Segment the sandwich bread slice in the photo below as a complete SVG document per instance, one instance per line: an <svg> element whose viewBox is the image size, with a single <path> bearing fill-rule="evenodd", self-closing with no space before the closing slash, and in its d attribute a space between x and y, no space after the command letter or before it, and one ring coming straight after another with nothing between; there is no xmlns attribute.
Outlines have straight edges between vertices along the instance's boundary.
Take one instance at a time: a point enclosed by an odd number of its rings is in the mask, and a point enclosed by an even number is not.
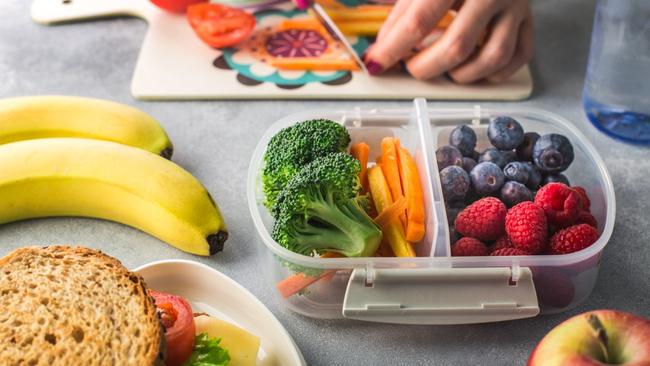
<svg viewBox="0 0 650 366"><path fill-rule="evenodd" d="M98 251L82 247L51 246L20 248L0 259L0 365L28 365L32 366L49 365L164 365L164 334L153 300L149 295L141 277L129 271L117 260Z"/></svg>

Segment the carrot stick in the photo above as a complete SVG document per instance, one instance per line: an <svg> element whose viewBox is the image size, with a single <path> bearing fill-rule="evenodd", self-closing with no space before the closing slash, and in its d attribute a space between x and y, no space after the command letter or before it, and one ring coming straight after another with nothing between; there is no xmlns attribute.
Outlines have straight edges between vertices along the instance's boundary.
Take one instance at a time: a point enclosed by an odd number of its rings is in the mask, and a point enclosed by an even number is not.
<svg viewBox="0 0 650 366"><path fill-rule="evenodd" d="M442 19L439 20L436 26L438 28L446 28L450 26L452 22L455 18L457 14L457 11L453 10L448 10L445 14Z"/></svg>
<svg viewBox="0 0 650 366"><path fill-rule="evenodd" d="M400 197L397 201L393 202L390 206L384 209L374 220L381 228L385 227L401 215L403 215L404 210L407 208L407 199L404 197Z"/></svg>
<svg viewBox="0 0 650 366"><path fill-rule="evenodd" d="M398 160L399 140L392 137L386 137L381 140L382 162L381 166L385 178L390 189L392 200L396 201L403 197L403 191L401 185ZM401 213L400 218L403 225L406 226L406 216ZM381 213L382 209L377 211Z"/></svg>
<svg viewBox="0 0 650 366"><path fill-rule="evenodd" d="M305 288L314 283L330 275L334 274L335 270L328 270L323 272L317 276L307 276L303 273L297 273L292 275L277 283L276 287L280 294L285 298L287 298L301 291Z"/></svg>
<svg viewBox="0 0 650 366"><path fill-rule="evenodd" d="M369 156L369 146L366 142L361 142L351 146L350 153L355 158L360 161L361 167L361 171L359 175L360 180L362 185L365 192L369 191L367 176L367 167Z"/></svg>
<svg viewBox="0 0 650 366"><path fill-rule="evenodd" d="M380 214L393 204L390 191L382 170L379 166L373 166L368 171L368 177L371 194L377 210ZM415 257L415 253L411 244L406 240L403 225L398 221L393 221L381 229L385 237L395 255L399 257Z"/></svg>
<svg viewBox="0 0 650 366"><path fill-rule="evenodd" d="M384 10L378 10L358 11L362 6L347 9L326 10L343 34L350 35L376 36L387 18L387 14L384 13ZM448 11L438 23L435 28L444 30L450 26L456 15L456 11Z"/></svg>
<svg viewBox="0 0 650 366"><path fill-rule="evenodd" d="M411 242L420 242L424 236L425 231L424 222L425 218L424 199L418 171L415 161L406 149L400 148L398 153L400 173L400 177L407 202L407 214L406 239Z"/></svg>
<svg viewBox="0 0 650 366"><path fill-rule="evenodd" d="M380 8L375 8L359 6L352 8L324 8L325 12L329 15L332 20L338 24L338 22L351 21L380 21L382 22L386 20L392 8L392 7L385 6Z"/></svg>
<svg viewBox="0 0 650 366"><path fill-rule="evenodd" d="M316 18L311 17L309 18L285 19L278 24L278 30L282 31L287 30L294 29L298 29L311 30L319 32L327 32L323 26Z"/></svg>
<svg viewBox="0 0 650 366"><path fill-rule="evenodd" d="M384 20L378 20L360 21L356 20L354 21L337 21L336 24L343 34L347 35L366 36L376 36L384 23Z"/></svg>
<svg viewBox="0 0 650 366"><path fill-rule="evenodd" d="M285 299L301 291L312 284L322 279L324 280L331 279L337 271L335 270L325 270L317 276L308 276L303 273L296 273L289 276L276 284L276 287L280 293ZM320 256L322 258L331 258L342 257L340 254L333 252L327 252Z"/></svg>
<svg viewBox="0 0 650 366"><path fill-rule="evenodd" d="M274 58L269 61L270 65L281 70L299 70L322 71L338 71L342 70L349 71L355 71L359 69L357 63L353 60L328 59L312 57L302 57L298 58Z"/></svg>
<svg viewBox="0 0 650 366"><path fill-rule="evenodd" d="M382 11L390 13L394 7L393 5L368 4L363 4L365 5L358 5L358 6L351 8L354 10L360 12L377 12Z"/></svg>

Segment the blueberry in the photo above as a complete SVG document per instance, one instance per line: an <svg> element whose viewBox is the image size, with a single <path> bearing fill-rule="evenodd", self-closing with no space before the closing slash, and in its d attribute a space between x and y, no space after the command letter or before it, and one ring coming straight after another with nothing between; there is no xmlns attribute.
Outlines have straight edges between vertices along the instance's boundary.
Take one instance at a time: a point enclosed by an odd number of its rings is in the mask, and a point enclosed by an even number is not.
<svg viewBox="0 0 650 366"><path fill-rule="evenodd" d="M514 149L522 143L524 138L524 132L522 127L517 121L510 117L501 116L490 119L489 125L487 131L489 139L493 146L501 150L510 150Z"/></svg>
<svg viewBox="0 0 650 366"><path fill-rule="evenodd" d="M461 125L454 128L449 137L449 144L457 148L461 152L463 156L470 156L474 150L477 140L476 134L472 128L466 125Z"/></svg>
<svg viewBox="0 0 650 366"><path fill-rule="evenodd" d="M563 174L559 174L555 175L549 175L543 178L542 185L545 185L549 183L556 182L563 183L568 186L570 186L570 184L568 178Z"/></svg>
<svg viewBox="0 0 650 366"><path fill-rule="evenodd" d="M472 185L476 193L480 196L485 196L497 193L504 183L504 176L500 167L491 162L482 162L475 166L470 173L470 177Z"/></svg>
<svg viewBox="0 0 650 366"><path fill-rule="evenodd" d="M477 164L477 163L474 159L467 157L463 157L463 165L462 165L464 170L469 173Z"/></svg>
<svg viewBox="0 0 650 366"><path fill-rule="evenodd" d="M534 145L541 135L535 132L529 132L524 134L524 137L523 141L516 149L517 156L518 160L523 161L532 162L533 160L532 154Z"/></svg>
<svg viewBox="0 0 650 366"><path fill-rule="evenodd" d="M470 178L463 168L453 165L445 168L440 172L440 177L444 199L448 202L463 200L470 186Z"/></svg>
<svg viewBox="0 0 650 366"><path fill-rule="evenodd" d="M531 163L525 163L531 168L530 170L529 179L526 184L527 187L532 190L537 190L539 187L542 181L542 176L539 170L536 166Z"/></svg>
<svg viewBox="0 0 650 366"><path fill-rule="evenodd" d="M461 153L458 149L450 145L446 145L441 147L436 150L436 157L439 171L441 171L446 167L454 165L458 166L462 166L463 162L462 159L463 157Z"/></svg>
<svg viewBox="0 0 650 366"><path fill-rule="evenodd" d="M446 206L446 211L448 223L450 225L454 225L455 220L458 214L466 207L464 204L460 203L453 203L451 204Z"/></svg>
<svg viewBox="0 0 650 366"><path fill-rule="evenodd" d="M502 187L500 193L500 197L502 201L507 207L511 207L519 203L526 201L533 201L533 195L531 191L524 185L518 182L514 181L507 181Z"/></svg>
<svg viewBox="0 0 650 366"><path fill-rule="evenodd" d="M535 165L539 168L541 172L548 174L554 174L559 173L567 169L574 159L574 151L571 143L565 136L557 134L547 134L540 137L535 144L533 150L533 158Z"/></svg>
<svg viewBox="0 0 650 366"><path fill-rule="evenodd" d="M508 150L506 151L501 151L501 153L505 161L504 168L508 163L512 162L517 161L517 156L515 151L513 150Z"/></svg>
<svg viewBox="0 0 650 366"><path fill-rule="evenodd" d="M480 155L480 153L478 151L474 150L468 157L473 159L474 160L478 162Z"/></svg>
<svg viewBox="0 0 650 366"><path fill-rule="evenodd" d="M513 151L501 151L497 149L492 147L493 148L488 148L483 151L479 156L478 163L485 162L490 162L494 163L501 168L506 167L504 166L515 159L515 155Z"/></svg>
<svg viewBox="0 0 650 366"><path fill-rule="evenodd" d="M506 180L518 182L522 184L526 184L530 178L532 168L529 164L522 162L515 161L507 164L503 170Z"/></svg>

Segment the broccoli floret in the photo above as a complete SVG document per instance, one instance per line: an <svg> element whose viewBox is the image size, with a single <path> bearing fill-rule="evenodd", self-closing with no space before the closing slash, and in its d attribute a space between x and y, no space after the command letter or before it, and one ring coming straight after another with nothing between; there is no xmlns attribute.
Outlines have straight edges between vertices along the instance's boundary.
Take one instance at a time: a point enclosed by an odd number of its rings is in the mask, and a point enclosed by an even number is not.
<svg viewBox="0 0 650 366"><path fill-rule="evenodd" d="M269 143L264 156L264 166L262 175L265 198L265 206L271 210L279 194L290 179L304 166L319 157L336 152L345 152L350 141L350 135L345 127L333 121L324 119L319 119L300 122L290 127L283 129L273 136Z"/></svg>
<svg viewBox="0 0 650 366"><path fill-rule="evenodd" d="M273 210L275 221L272 237L281 245L294 252L306 255L328 251L337 252L349 257L371 256L375 253L382 238L382 232L376 224L368 215L362 206L364 196L357 196L361 188L358 176L361 167L358 161L346 153L333 153L317 159L305 166L289 181L279 196Z"/></svg>

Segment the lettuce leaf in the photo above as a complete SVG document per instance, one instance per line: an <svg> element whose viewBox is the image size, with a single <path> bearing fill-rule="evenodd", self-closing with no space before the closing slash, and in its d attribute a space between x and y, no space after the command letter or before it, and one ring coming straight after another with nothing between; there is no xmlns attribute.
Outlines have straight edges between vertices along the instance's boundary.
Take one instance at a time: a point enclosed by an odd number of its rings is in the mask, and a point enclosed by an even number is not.
<svg viewBox="0 0 650 366"><path fill-rule="evenodd" d="M190 357L182 366L227 366L230 361L230 357L227 350L226 350L219 345L221 338L210 338L207 333L202 333L196 336L194 350Z"/></svg>

